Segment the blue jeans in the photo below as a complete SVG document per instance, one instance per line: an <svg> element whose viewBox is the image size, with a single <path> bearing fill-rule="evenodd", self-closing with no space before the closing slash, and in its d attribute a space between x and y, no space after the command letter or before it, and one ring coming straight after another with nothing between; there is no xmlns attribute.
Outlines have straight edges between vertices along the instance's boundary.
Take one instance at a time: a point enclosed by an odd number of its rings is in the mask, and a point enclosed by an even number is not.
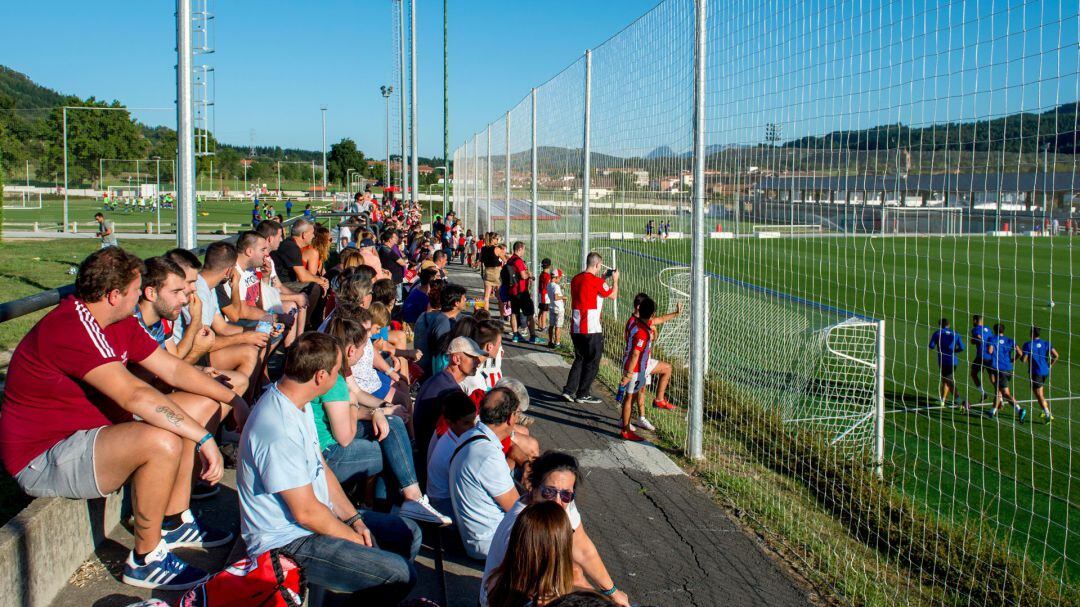
<svg viewBox="0 0 1080 607"><path fill-rule="evenodd" d="M395 605L408 595L417 580L412 563L421 546L421 534L418 526L410 520L397 516L361 510L363 523L370 529L375 546L370 548L342 539L314 534L295 540L282 548L294 557L311 585L336 593L346 594L354 604Z"/></svg>
<svg viewBox="0 0 1080 607"><path fill-rule="evenodd" d="M389 435L381 441L376 440L372 423L368 421L358 421L355 439L347 446L333 445L324 450L323 454L327 464L342 483L359 475L374 476L388 468L400 489L418 483L413 461L412 452L406 427L402 419L396 416L387 416Z"/></svg>

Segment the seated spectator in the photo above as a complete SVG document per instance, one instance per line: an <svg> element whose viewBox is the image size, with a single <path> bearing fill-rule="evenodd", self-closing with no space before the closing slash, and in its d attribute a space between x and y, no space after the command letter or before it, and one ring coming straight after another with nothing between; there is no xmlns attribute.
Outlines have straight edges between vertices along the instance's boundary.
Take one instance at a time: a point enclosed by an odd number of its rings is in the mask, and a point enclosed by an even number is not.
<svg viewBox="0 0 1080 607"><path fill-rule="evenodd" d="M159 346L175 356L184 359L177 343L174 339L174 332L179 328L183 310L188 306L191 287L188 283L186 271L167 256L145 259L139 301L134 314L146 332ZM198 328L188 333L183 341L185 355L195 354L196 359L207 353L214 342L214 333L202 327L200 318ZM200 314L202 309L196 304Z"/></svg>
<svg viewBox="0 0 1080 607"><path fill-rule="evenodd" d="M409 325L414 325L422 314L427 311L429 300L429 293L432 281L436 278L437 272L435 268L421 269L419 276L419 284L415 287L411 289L402 306L402 320Z"/></svg>
<svg viewBox="0 0 1080 607"><path fill-rule="evenodd" d="M485 398L480 408L480 423L462 435L450 459L450 492L454 515L465 550L472 559L486 559L492 538L498 525L517 500L519 495L503 453L502 442L510 437L516 422L518 402L512 392L503 388L493 389Z"/></svg>
<svg viewBox="0 0 1080 607"><path fill-rule="evenodd" d="M491 390L502 377L501 365L503 352L502 345L502 328L500 322L487 320L477 323L473 331L473 339L485 352L487 356L483 363L477 369L475 373L464 380L461 385L462 389L478 403L486 393Z"/></svg>
<svg viewBox="0 0 1080 607"><path fill-rule="evenodd" d="M226 387L157 346L132 313L140 297L142 261L117 246L91 253L80 265L75 284L75 295L64 299L32 328L17 346L9 366L0 421L0 456L8 472L29 496L91 499L106 496L130 482L137 498L133 503L135 543L123 566L122 581L138 587L173 590L186 589L206 579L206 573L181 561L170 549L184 546L209 547L227 544L233 535L202 527L188 508L196 453L202 461L201 479L213 484L222 479L223 461L212 433L206 429L219 421L223 402L245 411L246 403ZM188 392L164 394L132 375L127 366L133 363L171 387L181 387ZM171 282L182 291L182 279Z"/></svg>
<svg viewBox="0 0 1080 607"><path fill-rule="evenodd" d="M284 314L281 302L277 303L278 315L268 311L264 302L261 272L265 269L270 252L269 241L254 230L240 233L237 239L237 262L228 280L219 285L221 312L231 322L244 328L256 328L262 322L281 325L270 330L271 340L267 349L271 350L277 345L276 340L286 330L289 336L285 342L290 345L302 331L296 324L292 315Z"/></svg>
<svg viewBox="0 0 1080 607"><path fill-rule="evenodd" d="M450 362L446 369L424 382L416 398L413 416L417 452L427 457L430 442L437 431L439 436L446 431L445 422L442 418L443 399L451 392L461 392L460 383L466 377L473 374L477 365L481 363L486 354L469 338L460 337L452 341L449 348Z"/></svg>
<svg viewBox="0 0 1080 607"><path fill-rule="evenodd" d="M367 309L372 301L371 297L372 283L369 272L365 272L366 266L361 266L352 271L346 271L337 278L334 294L335 305L333 309L320 324L318 332L324 332L330 321L340 312L346 314L353 312L359 309Z"/></svg>
<svg viewBox="0 0 1080 607"><path fill-rule="evenodd" d="M503 561L506 556L512 530L518 517L526 507L544 502L555 502L565 510L573 530L572 549L574 568L574 585L581 588L596 587L605 595L612 598L616 604L629 607L630 603L625 593L617 589L591 539L586 532L575 502L576 492L581 479L577 460L569 454L549 451L533 461L529 477L531 489L506 514L492 538L485 566L482 587L487 587L492 573ZM483 595L480 602L485 603Z"/></svg>
<svg viewBox="0 0 1080 607"><path fill-rule="evenodd" d="M443 336L433 345L429 343L429 348L433 353L433 359L431 363L433 374L438 374L448 365L449 361L448 347L452 340L458 337L464 337L472 339L477 324L474 318L470 315L459 315L456 320L451 331Z"/></svg>
<svg viewBox="0 0 1080 607"><path fill-rule="evenodd" d="M453 512L449 489L450 482L449 473L450 458L459 443L459 437L476 425L477 415L477 406L471 399L461 392L451 391L443 399L443 416L447 423L448 429L434 444L427 462L427 494L433 506L441 512L446 513Z"/></svg>
<svg viewBox="0 0 1080 607"><path fill-rule="evenodd" d="M326 226L316 223L314 233L311 244L307 247L302 249L301 253L304 264L309 273L320 277L324 276L326 271L325 264L328 259L332 241L330 230Z"/></svg>
<svg viewBox="0 0 1080 607"><path fill-rule="evenodd" d="M324 295L329 285L326 279L310 272L304 264L302 249L310 245L315 235L314 225L310 220L302 218L291 224L291 237L282 241L277 250L272 253L274 264L284 286L294 292L307 294L309 305L309 314L306 328L315 328L322 320L322 312L324 301Z"/></svg>
<svg viewBox="0 0 1080 607"><path fill-rule="evenodd" d="M276 270L273 254L280 246L284 238L283 229L281 223L274 221L266 221L259 224L255 231L268 240L271 254L264 258L264 265L260 272L262 281L262 306L266 311L274 313L295 314L295 320L293 324L294 330L286 338L285 343L288 347L305 328L308 315L308 299L307 295L295 291L282 284ZM280 311L275 309L271 301L274 295L282 302Z"/></svg>
<svg viewBox="0 0 1080 607"><path fill-rule="evenodd" d="M202 264L196 255L187 249L175 248L164 255L183 269L185 280L185 293L188 303L182 307L176 321L172 323L171 353L191 364L195 364L207 354L212 346L215 336L211 329L202 325L201 304L196 292L197 281ZM230 372L230 382L237 394L244 394L247 378L242 378L237 374ZM243 387L237 385L237 381L243 381Z"/></svg>
<svg viewBox="0 0 1080 607"><path fill-rule="evenodd" d="M432 508L420 490L414 466L409 436L402 418L392 414L393 406L357 389L351 389L344 374L359 360L368 336L363 326L355 320L340 316L331 322L328 332L342 345L346 364L342 364L342 372L329 392L311 401L320 445L325 460L343 485L362 477L374 477L385 469L390 472L405 501L400 510L401 515L420 521L448 525L451 520Z"/></svg>
<svg viewBox="0 0 1080 607"><path fill-rule="evenodd" d="M431 254L430 258L423 261L420 265L421 271L428 269L434 269L437 273L436 277L445 280L447 277L445 270L449 260L447 251L443 250L436 250Z"/></svg>
<svg viewBox="0 0 1080 607"><path fill-rule="evenodd" d="M436 311L429 311L420 316L414 328L414 347L422 352L422 356L418 363L428 377L433 376L432 363L433 357L437 352L435 348L441 338L450 333L454 324L464 308L465 302L466 289L460 285L448 283L441 290L439 296L440 309Z"/></svg>
<svg viewBox="0 0 1080 607"><path fill-rule="evenodd" d="M347 498L331 468L325 464L320 450L311 401L333 389L341 370L341 348L332 336L305 332L287 355L283 377L264 392L246 425L241 438L237 480L241 509L241 529L249 554L253 558L273 548L283 548L301 567L309 584L346 595L354 604L395 605L407 595L416 581L412 562L420 546L419 529L410 521L397 516L357 510Z"/></svg>
<svg viewBox="0 0 1080 607"><path fill-rule="evenodd" d="M487 601L481 603L495 607L545 606L555 599L573 590L572 535L571 523L563 509L552 502L541 502L525 507L515 521L509 534L509 549L503 562L492 571L488 584L482 587L481 594L486 594Z"/></svg>

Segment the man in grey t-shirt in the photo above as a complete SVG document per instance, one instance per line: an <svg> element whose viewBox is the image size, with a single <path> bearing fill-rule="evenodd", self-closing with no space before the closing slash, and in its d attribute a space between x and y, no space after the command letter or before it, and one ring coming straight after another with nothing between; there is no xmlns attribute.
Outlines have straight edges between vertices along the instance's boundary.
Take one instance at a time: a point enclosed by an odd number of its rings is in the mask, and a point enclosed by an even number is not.
<svg viewBox="0 0 1080 607"><path fill-rule="evenodd" d="M103 214L99 212L94 217L98 224L98 230L97 234L100 239L100 248L104 248L112 246L118 246L118 242L115 231L115 222L112 220L106 220Z"/></svg>

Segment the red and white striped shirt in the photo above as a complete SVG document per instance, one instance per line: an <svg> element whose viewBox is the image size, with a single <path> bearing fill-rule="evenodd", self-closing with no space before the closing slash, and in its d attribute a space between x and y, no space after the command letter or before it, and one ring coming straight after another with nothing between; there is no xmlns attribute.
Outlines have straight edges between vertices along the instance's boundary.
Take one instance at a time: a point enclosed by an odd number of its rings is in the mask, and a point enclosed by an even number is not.
<svg viewBox="0 0 1080 607"><path fill-rule="evenodd" d="M571 280L571 296L572 318L571 333L584 334L591 334L602 333L601 316L603 300L611 294L613 288L607 284L604 279L589 272L581 272Z"/></svg>

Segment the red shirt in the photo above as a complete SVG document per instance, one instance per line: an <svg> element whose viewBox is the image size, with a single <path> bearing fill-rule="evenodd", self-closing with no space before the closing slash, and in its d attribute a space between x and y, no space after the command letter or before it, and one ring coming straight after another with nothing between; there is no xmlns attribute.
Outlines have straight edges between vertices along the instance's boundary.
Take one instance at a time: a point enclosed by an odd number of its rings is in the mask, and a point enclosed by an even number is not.
<svg viewBox="0 0 1080 607"><path fill-rule="evenodd" d="M528 269L523 259L519 256L515 254L511 258L507 260L507 264L511 265L514 269L519 279L510 287L510 295L516 295L527 292L528 286L528 280L523 277Z"/></svg>
<svg viewBox="0 0 1080 607"><path fill-rule="evenodd" d="M588 272L582 272L571 279L571 296L572 318L571 333L586 334L602 333L601 316L603 300L612 292L612 288L600 277Z"/></svg>
<svg viewBox="0 0 1080 607"><path fill-rule="evenodd" d="M544 304L549 304L547 291L551 280L551 272L541 272L538 280L539 298L539 303Z"/></svg>
<svg viewBox="0 0 1080 607"><path fill-rule="evenodd" d="M80 430L132 421L132 415L81 380L87 373L104 364L116 361L126 364L130 361L139 362L151 355L159 346L143 329L133 315L102 329L81 300L69 296L39 321L19 343L10 362L0 418L0 456L9 474L15 475L40 454Z"/></svg>
<svg viewBox="0 0 1080 607"><path fill-rule="evenodd" d="M627 336L627 344L625 354L624 372L631 372L636 373L640 372L644 353L651 337L651 328L648 324L633 316L628 323L626 332ZM639 353L636 363L631 367L629 363L633 353Z"/></svg>

